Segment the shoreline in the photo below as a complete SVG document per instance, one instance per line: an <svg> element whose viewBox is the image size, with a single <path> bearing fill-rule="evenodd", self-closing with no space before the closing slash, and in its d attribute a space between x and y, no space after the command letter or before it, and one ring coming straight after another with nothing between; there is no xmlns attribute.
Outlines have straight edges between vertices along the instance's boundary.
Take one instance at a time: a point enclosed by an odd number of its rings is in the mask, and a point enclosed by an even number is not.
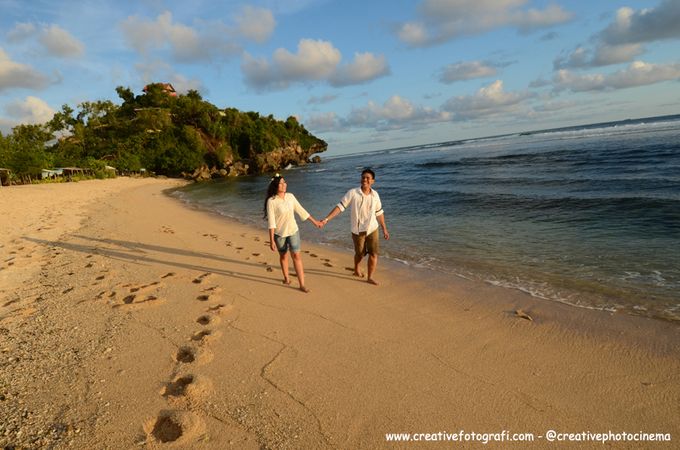
<svg viewBox="0 0 680 450"><path fill-rule="evenodd" d="M72 445L78 448L128 448L139 445L211 448L403 448L385 441L384 433L465 430L483 432L608 431L680 433L676 418L680 392L680 327L654 319L587 310L536 299L521 292L381 262L377 274L381 286L375 287L348 274L352 254L302 240L309 295L281 285L277 256L266 245L266 232L218 215L198 211L163 193L179 181L119 179L76 183L62 187L29 186L0 198L3 208L16 206L0 232L0 248L8 254L0 271L0 333L2 402L0 444L21 446ZM616 448L636 448L635 443L616 443ZM529 314L531 321L516 315L517 309ZM33 206L19 213L17 207L28 202ZM550 443L535 442L533 447L548 448Z"/></svg>
<svg viewBox="0 0 680 450"><path fill-rule="evenodd" d="M660 315L648 315L638 311L633 308L620 306L617 310L612 310L606 307L600 307L587 304L577 304L584 299L594 304L599 298L588 292L573 291L571 295L580 295L574 301L561 297L550 297L533 293L523 285L514 286L485 277L491 274L471 272L469 276L454 268L421 265L414 262L384 255L384 249L381 249L380 265L389 264L392 270L402 270L418 272L422 277L430 277L440 283L445 282L450 278L457 280L487 285L514 292L520 295L525 295L537 301L550 303L612 316L628 316L657 321L675 326L680 327L680 320ZM201 213L205 213L234 224L255 229L259 229L256 224L248 220L242 220L232 215L224 214L214 208L190 201L183 195L172 195L174 191L181 190L181 186L165 190L167 196L188 208ZM347 237L347 245L342 246L337 243L319 241L319 236L314 234L310 237L305 231L315 233L308 225L299 223L303 245L314 245L334 252L352 254L351 240Z"/></svg>

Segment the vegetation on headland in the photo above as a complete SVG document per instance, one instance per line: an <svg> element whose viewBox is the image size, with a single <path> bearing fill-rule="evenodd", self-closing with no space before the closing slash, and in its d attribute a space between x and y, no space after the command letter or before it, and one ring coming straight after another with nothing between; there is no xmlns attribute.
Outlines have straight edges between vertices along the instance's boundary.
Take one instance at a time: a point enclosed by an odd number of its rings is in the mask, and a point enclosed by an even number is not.
<svg viewBox="0 0 680 450"><path fill-rule="evenodd" d="M99 177L107 176L106 166L113 166L120 173L136 173L142 169L159 175L176 176L190 174L201 168L210 168L212 173L227 175L272 171L288 165L305 163L311 154L325 151L327 143L312 135L292 116L283 121L254 112L242 112L234 108L221 109L206 101L194 89L183 95L168 94L165 84L155 83L147 86L144 93L136 96L129 88L117 87L116 92L123 102L119 106L110 101L82 102L77 111L65 104L48 123L16 126L7 136L0 135L0 167L10 169L17 180L40 177L42 170L57 167L78 167L90 169ZM276 152L275 159L268 156Z"/></svg>

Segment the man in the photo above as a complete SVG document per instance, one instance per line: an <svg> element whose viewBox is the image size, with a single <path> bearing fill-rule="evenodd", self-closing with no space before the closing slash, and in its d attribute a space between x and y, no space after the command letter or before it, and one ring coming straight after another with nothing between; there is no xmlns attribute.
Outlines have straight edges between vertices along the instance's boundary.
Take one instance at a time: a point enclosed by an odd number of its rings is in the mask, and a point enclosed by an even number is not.
<svg viewBox="0 0 680 450"><path fill-rule="evenodd" d="M351 207L351 229L355 252L354 259L354 276L365 277L360 268L360 264L364 256L368 254L367 273L367 281L372 284L378 285L373 276L377 266L379 245L378 227L381 228L385 239L389 241L389 233L386 226L384 213L378 192L372 189L375 179L375 173L370 169L364 169L361 175L361 184L359 188L350 189L322 222L322 226L326 224L332 219L349 207Z"/></svg>

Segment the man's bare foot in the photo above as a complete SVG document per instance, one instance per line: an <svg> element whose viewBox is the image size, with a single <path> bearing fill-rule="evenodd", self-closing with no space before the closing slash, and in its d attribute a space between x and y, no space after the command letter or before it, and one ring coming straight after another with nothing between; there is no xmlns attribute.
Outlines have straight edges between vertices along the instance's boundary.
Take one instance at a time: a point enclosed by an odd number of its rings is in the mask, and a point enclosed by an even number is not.
<svg viewBox="0 0 680 450"><path fill-rule="evenodd" d="M305 293L309 293L310 291L309 289L304 286L300 286L299 290Z"/></svg>
<svg viewBox="0 0 680 450"><path fill-rule="evenodd" d="M358 277L363 278L365 276L363 272L356 270L353 273L353 275Z"/></svg>
<svg viewBox="0 0 680 450"><path fill-rule="evenodd" d="M376 286L380 284L375 280L370 278L366 280L368 281L367 282L371 284L376 285Z"/></svg>

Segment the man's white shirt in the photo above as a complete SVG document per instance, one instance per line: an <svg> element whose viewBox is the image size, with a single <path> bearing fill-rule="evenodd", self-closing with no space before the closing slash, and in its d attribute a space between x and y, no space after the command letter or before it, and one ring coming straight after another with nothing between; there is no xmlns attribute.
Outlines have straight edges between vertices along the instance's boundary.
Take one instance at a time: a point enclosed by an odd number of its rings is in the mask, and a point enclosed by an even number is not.
<svg viewBox="0 0 680 450"><path fill-rule="evenodd" d="M365 231L369 235L379 227L377 217L384 213L378 192L372 189L368 195L364 194L360 188L353 188L348 191L337 205L340 210L344 212L349 207L351 207L351 233L358 234Z"/></svg>

